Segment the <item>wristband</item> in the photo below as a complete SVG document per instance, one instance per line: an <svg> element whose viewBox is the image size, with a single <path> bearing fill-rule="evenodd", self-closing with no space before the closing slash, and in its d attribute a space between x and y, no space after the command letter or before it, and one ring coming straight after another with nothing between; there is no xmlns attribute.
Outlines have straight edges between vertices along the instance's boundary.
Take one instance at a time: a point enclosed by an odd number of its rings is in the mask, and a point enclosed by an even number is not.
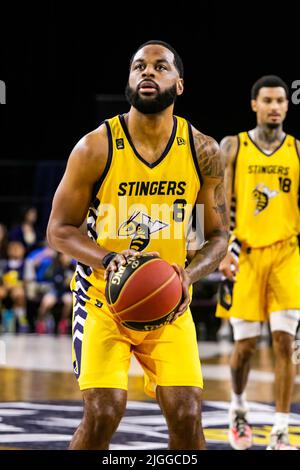
<svg viewBox="0 0 300 470"><path fill-rule="evenodd" d="M102 264L104 267L106 269L111 260L118 254L115 252L110 252L104 256L102 260Z"/></svg>

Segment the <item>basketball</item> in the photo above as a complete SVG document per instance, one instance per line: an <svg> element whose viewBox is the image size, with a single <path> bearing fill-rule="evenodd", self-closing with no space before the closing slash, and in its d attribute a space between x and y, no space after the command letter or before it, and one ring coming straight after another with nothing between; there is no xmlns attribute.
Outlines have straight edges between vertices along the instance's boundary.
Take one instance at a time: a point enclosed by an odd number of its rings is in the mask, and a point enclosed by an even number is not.
<svg viewBox="0 0 300 470"><path fill-rule="evenodd" d="M127 258L127 264L119 267L118 271L110 273L106 286L105 294L109 310L117 316L122 325L134 330L145 331L151 331L166 325L173 317L181 301L182 295L182 287L180 279L174 268L167 262L157 257L144 255L138 258L134 257Z"/></svg>

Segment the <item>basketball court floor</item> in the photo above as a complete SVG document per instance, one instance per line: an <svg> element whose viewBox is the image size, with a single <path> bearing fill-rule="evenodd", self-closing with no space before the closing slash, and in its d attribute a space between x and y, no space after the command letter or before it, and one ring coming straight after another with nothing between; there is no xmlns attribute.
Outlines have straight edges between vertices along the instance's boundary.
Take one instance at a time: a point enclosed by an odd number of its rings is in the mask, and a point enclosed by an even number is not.
<svg viewBox="0 0 300 470"><path fill-rule="evenodd" d="M81 396L71 367L71 337L65 337L3 334L0 338L0 449L66 449L73 433L80 421L82 414L82 405ZM168 440L167 426L156 402L148 398L143 391L143 379L140 367L133 357L130 370L127 410L113 439L111 446L111 450L142 449L166 449ZM205 382L203 421L208 449L229 449L227 438L228 411L230 392L228 358L232 346L230 342L225 341L220 343L200 342L199 349ZM261 342L254 358L248 389L248 399L251 405L250 420L253 425L255 438L253 449L265 449L274 414L273 393L274 376L272 371L273 363L272 353L268 344ZM300 366L298 366L290 425L290 439L292 444L300 446Z"/></svg>

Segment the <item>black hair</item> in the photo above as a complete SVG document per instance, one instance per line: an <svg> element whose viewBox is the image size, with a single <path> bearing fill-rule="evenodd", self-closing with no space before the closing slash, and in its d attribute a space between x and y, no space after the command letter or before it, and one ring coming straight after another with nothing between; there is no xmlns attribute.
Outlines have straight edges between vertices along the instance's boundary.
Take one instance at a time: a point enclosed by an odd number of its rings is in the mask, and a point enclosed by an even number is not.
<svg viewBox="0 0 300 470"><path fill-rule="evenodd" d="M252 87L251 92L251 99L255 100L259 94L259 90L263 87L280 87L284 88L286 95L287 100L289 96L289 90L287 84L279 77L275 75L266 75L257 80Z"/></svg>
<svg viewBox="0 0 300 470"><path fill-rule="evenodd" d="M174 65L176 68L179 74L180 78L183 78L184 74L184 68L183 63L181 58L177 52L171 45L166 42L159 40L149 40L138 47L132 56L130 60L130 67L131 67L133 60L134 57L139 50L148 45L154 44L156 45L160 45L168 49L173 53L174 57Z"/></svg>

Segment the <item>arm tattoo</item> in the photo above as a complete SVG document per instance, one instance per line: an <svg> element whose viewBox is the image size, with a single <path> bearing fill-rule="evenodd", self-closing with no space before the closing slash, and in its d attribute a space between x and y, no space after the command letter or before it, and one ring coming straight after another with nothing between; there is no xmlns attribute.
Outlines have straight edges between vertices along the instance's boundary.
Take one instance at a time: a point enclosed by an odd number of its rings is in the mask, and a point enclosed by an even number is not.
<svg viewBox="0 0 300 470"><path fill-rule="evenodd" d="M213 230L210 235L211 235L211 238L222 238L228 241L229 235L227 231L226 230L216 229L217 230Z"/></svg>
<svg viewBox="0 0 300 470"><path fill-rule="evenodd" d="M224 171L222 161L221 162L219 147L215 140L199 132L194 135L194 140L195 148L200 169L201 173L205 176L216 178L222 178L224 175Z"/></svg>
<svg viewBox="0 0 300 470"><path fill-rule="evenodd" d="M231 140L227 140L227 141L224 147L224 150L223 150L225 154L229 154L232 148L232 144Z"/></svg>
<svg viewBox="0 0 300 470"><path fill-rule="evenodd" d="M224 187L223 182L221 182L215 187L214 192L214 200L215 206L214 204L213 208L220 216L223 226L228 226L228 216L225 199Z"/></svg>

